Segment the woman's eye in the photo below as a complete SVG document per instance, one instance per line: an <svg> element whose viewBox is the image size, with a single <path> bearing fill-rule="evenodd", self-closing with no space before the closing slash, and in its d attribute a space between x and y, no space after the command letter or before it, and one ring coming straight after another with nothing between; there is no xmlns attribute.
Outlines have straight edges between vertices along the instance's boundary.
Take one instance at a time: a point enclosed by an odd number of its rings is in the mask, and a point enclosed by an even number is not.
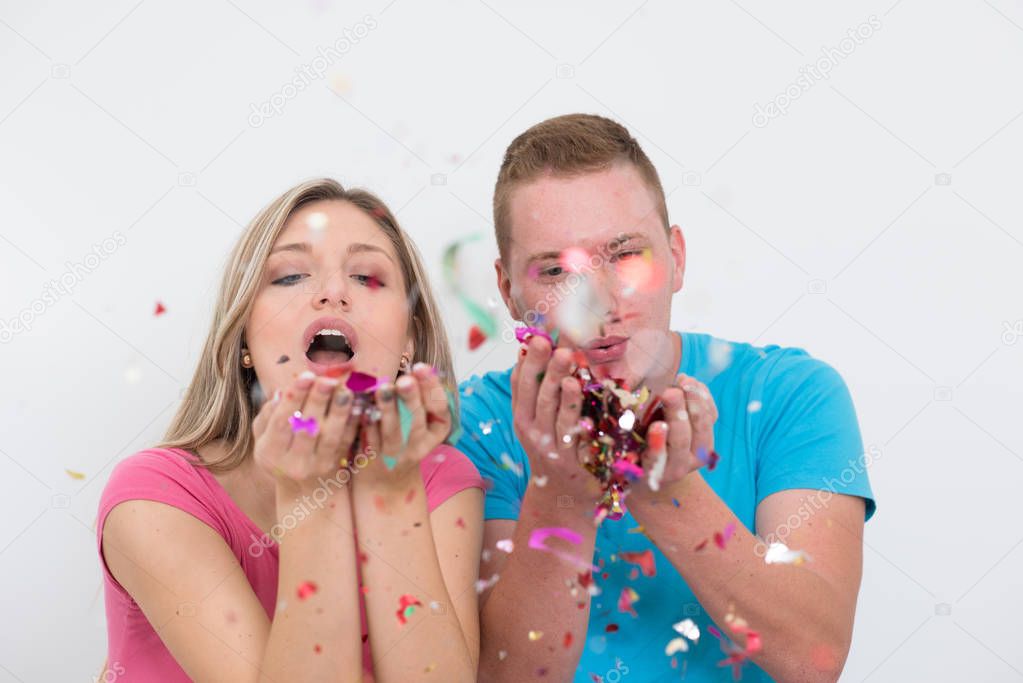
<svg viewBox="0 0 1023 683"><path fill-rule="evenodd" d="M293 285L300 281L300 280L306 276L303 274L291 274L278 279L273 281L272 284L279 285L288 286Z"/></svg>
<svg viewBox="0 0 1023 683"><path fill-rule="evenodd" d="M383 283L379 279L374 276L370 275L354 274L352 278L364 285L372 289L375 289L383 286Z"/></svg>

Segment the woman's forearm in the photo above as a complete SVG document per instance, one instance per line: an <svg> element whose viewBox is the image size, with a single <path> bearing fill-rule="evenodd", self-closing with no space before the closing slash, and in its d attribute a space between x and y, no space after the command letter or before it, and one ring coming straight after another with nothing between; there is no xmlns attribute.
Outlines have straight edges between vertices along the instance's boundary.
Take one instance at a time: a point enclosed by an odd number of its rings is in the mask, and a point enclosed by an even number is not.
<svg viewBox="0 0 1023 683"><path fill-rule="evenodd" d="M279 542L280 559L277 603L261 667L261 681L315 680L322 681L360 681L362 676L361 633L353 517L350 489L344 488L331 494L322 506L311 500L312 492L278 487L277 497L278 519L285 531Z"/></svg>
<svg viewBox="0 0 1023 683"><path fill-rule="evenodd" d="M353 495L362 574L375 678L380 683L415 680L430 672L431 680L475 682L476 672L475 638L467 638L445 584L433 536L422 479L417 470L406 487L389 492L356 486ZM475 590L470 584L464 590Z"/></svg>

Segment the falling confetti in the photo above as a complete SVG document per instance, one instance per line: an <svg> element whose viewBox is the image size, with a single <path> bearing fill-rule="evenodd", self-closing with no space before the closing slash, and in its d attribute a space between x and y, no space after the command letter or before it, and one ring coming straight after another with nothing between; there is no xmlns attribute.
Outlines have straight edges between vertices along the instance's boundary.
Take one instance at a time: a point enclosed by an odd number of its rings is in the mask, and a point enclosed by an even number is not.
<svg viewBox="0 0 1023 683"><path fill-rule="evenodd" d="M399 625L403 625L407 623L407 618L413 614L415 607L421 607L422 603L412 595L405 594L399 597L399 607L396 614L398 619Z"/></svg>
<svg viewBox="0 0 1023 683"><path fill-rule="evenodd" d="M673 624L673 628L680 636L673 639L668 643L665 649L665 655L671 656L679 652L688 652L690 639L695 645L700 637L700 632L698 627L693 620L688 618Z"/></svg>
<svg viewBox="0 0 1023 683"><path fill-rule="evenodd" d="M544 633L542 631L530 630L528 633L528 637L530 641L534 642L539 640L543 637Z"/></svg>
<svg viewBox="0 0 1023 683"><path fill-rule="evenodd" d="M155 307L154 315L159 316L165 313L166 309L164 305L159 301L157 301Z"/></svg>
<svg viewBox="0 0 1023 683"><path fill-rule="evenodd" d="M473 351L477 349L488 339L488 335L486 335L478 325L473 325L469 331L468 346L470 351Z"/></svg>
<svg viewBox="0 0 1023 683"><path fill-rule="evenodd" d="M580 275L578 283L575 288L571 289L552 313L552 317L561 333L575 342L580 346L599 336L605 318L606 303L602 302L598 290L586 275Z"/></svg>
<svg viewBox="0 0 1023 683"><path fill-rule="evenodd" d="M65 472L74 480L83 480L87 477L85 474L65 468Z"/></svg>
<svg viewBox="0 0 1023 683"><path fill-rule="evenodd" d="M524 470L522 465L514 461L508 453L501 453L501 463L503 468L513 472L520 477L524 476Z"/></svg>
<svg viewBox="0 0 1023 683"><path fill-rule="evenodd" d="M708 452L706 448L700 446L697 450L697 457L701 463L707 467L708 471L713 471L716 467L720 458L716 451L712 450Z"/></svg>
<svg viewBox="0 0 1023 683"><path fill-rule="evenodd" d="M804 551L796 550L790 550L784 543L776 542L770 544L765 555L765 562L768 564L790 564L798 566L812 559Z"/></svg>
<svg viewBox="0 0 1023 683"><path fill-rule="evenodd" d="M641 569L643 576L648 577L656 576L656 570L655 557L650 549L640 552L630 552L626 551L620 553L623 560L630 563L637 564Z"/></svg>
<svg viewBox="0 0 1023 683"><path fill-rule="evenodd" d="M512 553L514 549L514 544L512 539L501 539L496 542L496 548L506 553Z"/></svg>
<svg viewBox="0 0 1023 683"><path fill-rule="evenodd" d="M304 430L309 436L316 436L320 427L314 415L304 419L300 411L295 411L293 415L289 416L288 420L293 433L297 433Z"/></svg>
<svg viewBox="0 0 1023 683"><path fill-rule="evenodd" d="M466 292L466 288L461 281L461 273L459 257L459 252L465 245L483 238L483 233L477 233L463 239L452 242L445 249L443 257L443 276L448 287L457 298L473 323L473 327L481 333L484 339L493 337L498 333L496 318L492 312L472 299ZM472 342L472 330L470 330L470 349Z"/></svg>
<svg viewBox="0 0 1023 683"><path fill-rule="evenodd" d="M634 617L638 617L633 605L640 600L638 593L633 589L629 587L624 587L620 594L618 602L618 611L629 613Z"/></svg>
<svg viewBox="0 0 1023 683"><path fill-rule="evenodd" d="M481 594L495 585L499 579L499 575L496 573L488 579L480 579L476 581L475 586L477 594Z"/></svg>
<svg viewBox="0 0 1023 683"><path fill-rule="evenodd" d="M747 410L750 414L759 412L762 407L762 402L758 400L752 400L747 406Z"/></svg>
<svg viewBox="0 0 1023 683"><path fill-rule="evenodd" d="M487 421L480 421L478 425L481 433L486 436L491 434L493 429L494 420Z"/></svg>
<svg viewBox="0 0 1023 683"><path fill-rule="evenodd" d="M571 647L573 640L573 634L570 632L565 632L563 639L563 647L567 649Z"/></svg>
<svg viewBox="0 0 1023 683"><path fill-rule="evenodd" d="M532 531L528 544L529 548L549 552L560 558L582 567L590 568L590 564L566 552L552 548L547 545L547 538L556 537L564 540L574 545L579 545L582 540L582 536L568 527L549 527L547 528L537 528Z"/></svg>
<svg viewBox="0 0 1023 683"><path fill-rule="evenodd" d="M721 549L725 549L726 543L734 534L736 527L735 522L730 522L724 528L723 532L715 532L714 539L715 544Z"/></svg>
<svg viewBox="0 0 1023 683"><path fill-rule="evenodd" d="M304 600L318 591L318 587L316 583L312 581L302 581L297 588L297 595L300 600Z"/></svg>
<svg viewBox="0 0 1023 683"><path fill-rule="evenodd" d="M282 364L287 362L290 360L289 356L285 355L281 355L277 360L277 364Z"/></svg>
<svg viewBox="0 0 1023 683"><path fill-rule="evenodd" d="M622 287L622 294L627 297L637 292L651 292L661 287L664 281L664 269L662 265L654 261L652 249L642 249L642 254L635 255L619 260L616 267L617 275Z"/></svg>

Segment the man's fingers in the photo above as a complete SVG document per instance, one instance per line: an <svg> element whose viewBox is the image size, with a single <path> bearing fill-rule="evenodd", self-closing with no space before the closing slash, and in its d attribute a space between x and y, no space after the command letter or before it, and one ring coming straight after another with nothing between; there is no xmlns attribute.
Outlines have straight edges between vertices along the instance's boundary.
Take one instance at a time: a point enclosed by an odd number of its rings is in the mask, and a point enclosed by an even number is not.
<svg viewBox="0 0 1023 683"><path fill-rule="evenodd" d="M692 430L684 392L679 388L672 387L666 390L662 395L664 406L665 420L667 424L667 450L670 457L688 465L691 456Z"/></svg>
<svg viewBox="0 0 1023 683"><path fill-rule="evenodd" d="M534 423L541 434L550 434L554 429L555 421L559 406L562 380L567 377L572 365L572 352L567 349L557 349L553 354L547 367L540 385L536 402Z"/></svg>
<svg viewBox="0 0 1023 683"><path fill-rule="evenodd" d="M536 404L543 373L546 371L551 354L551 345L545 338L538 336L533 336L528 343L526 355L518 367L518 372L515 401L513 408L516 418L526 424L532 424L536 415Z"/></svg>
<svg viewBox="0 0 1023 683"><path fill-rule="evenodd" d="M703 465L707 463L714 449L714 440L713 429L717 415L717 411L709 392L705 385L690 377L682 376L681 387L686 399L686 408L691 424L691 452L697 454Z"/></svg>
<svg viewBox="0 0 1023 683"><path fill-rule="evenodd" d="M560 400L557 415L555 432L557 440L557 450L563 450L574 449L578 440L579 424L581 414L582 398L581 388L578 380L573 377L563 377L560 383Z"/></svg>

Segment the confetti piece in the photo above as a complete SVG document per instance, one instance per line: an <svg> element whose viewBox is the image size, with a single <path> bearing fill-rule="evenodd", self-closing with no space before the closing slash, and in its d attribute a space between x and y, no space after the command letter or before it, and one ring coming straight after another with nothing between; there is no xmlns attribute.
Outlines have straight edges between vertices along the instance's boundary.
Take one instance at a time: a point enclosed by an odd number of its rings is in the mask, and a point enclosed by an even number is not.
<svg viewBox="0 0 1023 683"><path fill-rule="evenodd" d="M755 400L749 403L747 407L748 413L755 413L760 411L762 407L761 401Z"/></svg>
<svg viewBox="0 0 1023 683"><path fill-rule="evenodd" d="M661 287L664 281L664 269L661 264L653 260L653 251L647 247L642 253L618 260L616 267L618 278L622 286L622 292L624 296L630 296L636 292L648 292L653 291Z"/></svg>
<svg viewBox="0 0 1023 683"><path fill-rule="evenodd" d="M287 362L291 359L286 355L282 355L277 359L276 363L278 364L282 364Z"/></svg>
<svg viewBox="0 0 1023 683"><path fill-rule="evenodd" d="M512 539L501 539L496 542L496 548L506 553L512 553L514 549L514 544Z"/></svg>
<svg viewBox="0 0 1023 683"><path fill-rule="evenodd" d="M560 254L559 263L564 269L574 273L579 273L586 269L590 260L590 255L586 250L579 247L572 247L565 250Z"/></svg>
<svg viewBox="0 0 1023 683"><path fill-rule="evenodd" d="M74 480L83 480L87 477L85 474L65 468L65 472Z"/></svg>
<svg viewBox="0 0 1023 683"><path fill-rule="evenodd" d="M495 573L493 576L488 579L480 579L476 581L475 586L477 594L481 594L495 585L499 579L499 575Z"/></svg>
<svg viewBox="0 0 1023 683"><path fill-rule="evenodd" d="M388 470L394 470L397 464L397 458L393 456L383 455L382 458L385 465Z"/></svg>
<svg viewBox="0 0 1023 683"><path fill-rule="evenodd" d="M346 383L346 387L353 392L358 393L366 393L375 391L382 382L377 377L361 372L356 371L351 373Z"/></svg>
<svg viewBox="0 0 1023 683"><path fill-rule="evenodd" d="M606 633L614 633L618 632L620 628L617 623L610 623L606 625L605 630Z"/></svg>
<svg viewBox="0 0 1023 683"><path fill-rule="evenodd" d="M672 498L672 505L673 503L674 507L678 508L680 507L680 503L676 498Z"/></svg>
<svg viewBox="0 0 1023 683"><path fill-rule="evenodd" d="M462 285L459 257L459 253L465 245L483 238L483 233L476 233L463 239L452 242L445 249L442 260L444 279L448 287L459 301L473 323L487 338L495 336L498 331L496 319L492 312L472 299L466 292L466 287Z"/></svg>
<svg viewBox="0 0 1023 683"><path fill-rule="evenodd" d="M707 467L708 471L713 471L717 465L720 457L716 452L712 450L708 453L707 449L703 447L699 447L697 450L697 456L701 463Z"/></svg>
<svg viewBox="0 0 1023 683"><path fill-rule="evenodd" d="M667 458L666 441L667 436L665 430L656 430L648 433L648 451L654 459L654 463L650 470L648 477L648 484L650 489L655 492L659 491L661 482L665 471Z"/></svg>
<svg viewBox="0 0 1023 683"><path fill-rule="evenodd" d="M571 647L573 640L573 634L570 632L565 632L563 639L563 647L567 649Z"/></svg>
<svg viewBox="0 0 1023 683"><path fill-rule="evenodd" d="M515 331L516 340L523 344L527 344L533 336L539 336L545 338L553 345L553 341L551 335L541 328L535 327L518 327Z"/></svg>
<svg viewBox="0 0 1023 683"><path fill-rule="evenodd" d="M487 340L488 336L482 331L478 325L473 325L469 331L468 346L470 351L473 351L477 349Z"/></svg>
<svg viewBox="0 0 1023 683"><path fill-rule="evenodd" d="M513 472L520 477L524 476L524 470L522 465L514 461L508 453L501 453L501 463L503 468Z"/></svg>
<svg viewBox="0 0 1023 683"><path fill-rule="evenodd" d="M632 462L627 460L616 460L611 467L614 473L618 475L627 477L630 481L634 481L642 476L643 471L639 466Z"/></svg>
<svg viewBox="0 0 1023 683"><path fill-rule="evenodd" d="M699 628L693 620L689 618L687 618L672 625L673 628L676 632L692 641L697 642L700 637L700 632Z"/></svg>
<svg viewBox="0 0 1023 683"><path fill-rule="evenodd" d="M405 594L399 597L399 607L396 613L398 619L399 625L403 625L407 623L408 618L414 611L415 607L421 607L422 603L412 595Z"/></svg>
<svg viewBox="0 0 1023 683"><path fill-rule="evenodd" d="M308 418L303 418L300 411L295 411L288 419L293 433L297 433L304 430L310 436L314 436L318 433L319 427L316 419L313 415Z"/></svg>
<svg viewBox="0 0 1023 683"><path fill-rule="evenodd" d="M547 485L548 479L547 474L542 476L534 476L532 479L536 486L541 488Z"/></svg>
<svg viewBox="0 0 1023 683"><path fill-rule="evenodd" d="M639 617L633 607L633 604L639 601L639 596L636 591L629 587L624 587L620 594L618 602L618 611L629 613L634 617Z"/></svg>
<svg viewBox="0 0 1023 683"><path fill-rule="evenodd" d="M575 545L581 544L582 539L581 535L569 528L563 527L549 527L547 528L537 528L532 531L528 544L529 548L545 551L581 567L590 568L589 563L566 552L552 548L547 545L547 538L556 537Z"/></svg>
<svg viewBox="0 0 1023 683"><path fill-rule="evenodd" d="M302 581L297 588L297 595L300 600L304 600L317 592L318 588L317 584L312 581Z"/></svg>
<svg viewBox="0 0 1023 683"><path fill-rule="evenodd" d="M804 551L796 550L791 550L783 543L777 542L770 544L765 555L765 562L768 564L790 564L798 566L812 559Z"/></svg>
<svg viewBox="0 0 1023 683"><path fill-rule="evenodd" d="M715 532L714 539L715 544L721 549L725 549L726 543L734 534L736 526L734 522L730 522L724 528L723 532Z"/></svg>
<svg viewBox="0 0 1023 683"><path fill-rule="evenodd" d="M503 650L499 650L498 654L499 660L499 661L503 661L507 656L507 651Z"/></svg>
<svg viewBox="0 0 1023 683"><path fill-rule="evenodd" d="M672 656L680 652L688 652L689 646L686 640L680 637L676 637L668 643L665 649L665 655Z"/></svg>
<svg viewBox="0 0 1023 683"><path fill-rule="evenodd" d="M460 528L462 529L466 529L466 524L462 517L458 517L456 520L455 525Z"/></svg>
<svg viewBox="0 0 1023 683"><path fill-rule="evenodd" d="M164 305L159 301L157 301L155 307L154 315L159 316L165 313L166 309Z"/></svg>
<svg viewBox="0 0 1023 683"><path fill-rule="evenodd" d="M494 420L487 421L480 421L478 424L481 433L486 436L491 434L493 428Z"/></svg>
<svg viewBox="0 0 1023 683"><path fill-rule="evenodd" d="M321 212L313 212L308 215L306 222L308 228L315 232L321 232L328 226L328 218L326 214Z"/></svg>
<svg viewBox="0 0 1023 683"><path fill-rule="evenodd" d="M640 552L621 552L620 554L623 560L630 563L637 564L641 569L643 576L648 577L656 576L656 570L655 557L650 549Z"/></svg>
<svg viewBox="0 0 1023 683"><path fill-rule="evenodd" d="M313 649L316 654L320 654L322 652L322 648L320 644L315 644Z"/></svg>
<svg viewBox="0 0 1023 683"><path fill-rule="evenodd" d="M544 633L541 631L530 630L528 633L529 640L534 642L541 639L543 637Z"/></svg>
<svg viewBox="0 0 1023 683"><path fill-rule="evenodd" d="M600 330L604 322L602 311L606 309L606 304L602 303L598 290L586 275L580 275L578 285L566 295L558 306L552 313L552 317L561 333L568 337L580 346L600 335Z"/></svg>

